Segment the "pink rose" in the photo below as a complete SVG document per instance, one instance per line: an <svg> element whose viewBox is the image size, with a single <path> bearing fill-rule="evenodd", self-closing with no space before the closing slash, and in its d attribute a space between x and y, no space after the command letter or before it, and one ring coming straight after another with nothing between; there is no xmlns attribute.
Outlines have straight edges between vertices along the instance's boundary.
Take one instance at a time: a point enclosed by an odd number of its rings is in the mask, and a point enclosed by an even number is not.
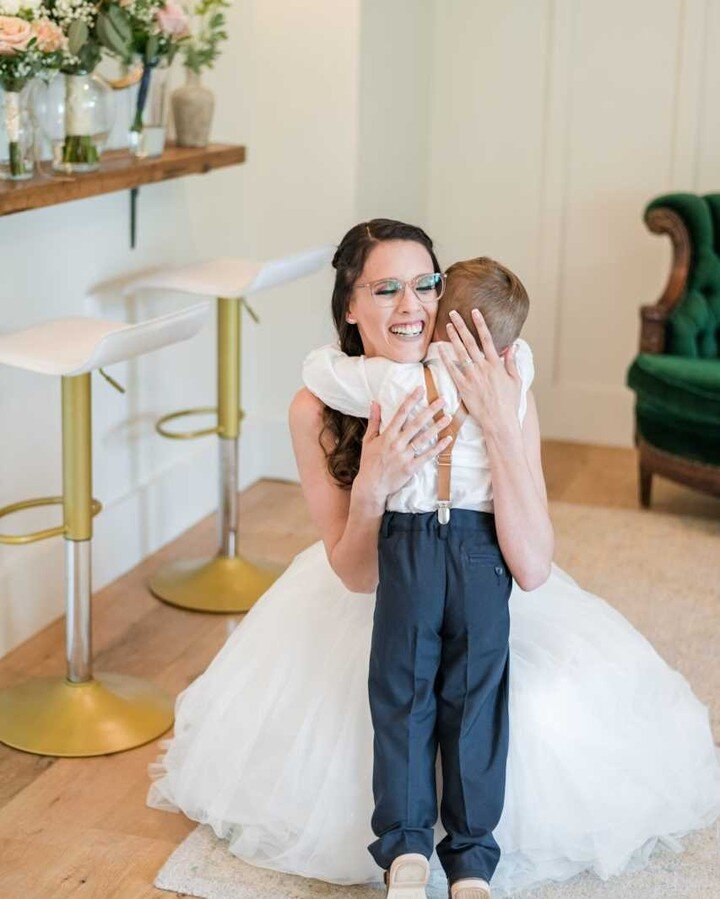
<svg viewBox="0 0 720 899"><path fill-rule="evenodd" d="M180 4L174 0L167 0L164 6L158 10L156 14L158 23L162 31L169 36L179 38L183 37L189 34L190 26L190 22L187 14Z"/></svg>
<svg viewBox="0 0 720 899"><path fill-rule="evenodd" d="M24 20L16 17L4 16L0 16L0 55L8 56L25 50L33 36L31 25Z"/></svg>
<svg viewBox="0 0 720 899"><path fill-rule="evenodd" d="M63 46L64 40L64 36L60 27L48 19L45 18L35 21L32 26L34 34L37 39L37 46L40 51L44 53L51 53L57 51Z"/></svg>

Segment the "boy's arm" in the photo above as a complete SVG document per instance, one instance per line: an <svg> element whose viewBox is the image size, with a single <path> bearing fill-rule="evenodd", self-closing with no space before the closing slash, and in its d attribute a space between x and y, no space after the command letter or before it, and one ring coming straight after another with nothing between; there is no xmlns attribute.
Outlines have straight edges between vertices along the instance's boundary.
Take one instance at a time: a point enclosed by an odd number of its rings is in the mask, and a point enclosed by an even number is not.
<svg viewBox="0 0 720 899"><path fill-rule="evenodd" d="M369 416L371 401L376 398L368 378L365 356L350 356L341 351L336 345L328 344L310 352L303 362L302 376L305 386L327 406L348 415L364 418Z"/></svg>

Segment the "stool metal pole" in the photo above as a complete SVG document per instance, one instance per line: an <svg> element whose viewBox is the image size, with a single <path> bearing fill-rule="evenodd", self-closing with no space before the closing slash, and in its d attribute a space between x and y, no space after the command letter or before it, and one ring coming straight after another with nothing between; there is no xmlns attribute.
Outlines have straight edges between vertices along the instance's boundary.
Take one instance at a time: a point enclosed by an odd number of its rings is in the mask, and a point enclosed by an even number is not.
<svg viewBox="0 0 720 899"><path fill-rule="evenodd" d="M248 561L238 553L238 464L240 424L244 415L240 409L241 393L241 328L242 298L220 297L217 301L217 414L219 501L218 516L218 552L214 557L173 562L160 568L150 579L149 586L154 595L166 602L183 608L216 613L235 613L247 611L278 577L281 567Z"/></svg>
<svg viewBox="0 0 720 899"><path fill-rule="evenodd" d="M241 309L239 299L219 298L217 306L218 323L217 336L217 348L218 366L217 374L218 416L219 509L218 522L220 554L228 557L236 555L238 514L237 495L239 438L240 424L238 412L241 400L240 386Z"/></svg>
<svg viewBox="0 0 720 899"><path fill-rule="evenodd" d="M237 551L237 529L238 513L237 490L238 450L238 438L225 438L221 436L218 443L219 455L219 504L218 526L220 549L220 554L229 557L235 556Z"/></svg>
<svg viewBox="0 0 720 899"><path fill-rule="evenodd" d="M88 682L92 675L91 648L91 549L92 527L92 454L90 373L78 376L62 378L63 500L65 539L66 642L67 678L73 683Z"/></svg>

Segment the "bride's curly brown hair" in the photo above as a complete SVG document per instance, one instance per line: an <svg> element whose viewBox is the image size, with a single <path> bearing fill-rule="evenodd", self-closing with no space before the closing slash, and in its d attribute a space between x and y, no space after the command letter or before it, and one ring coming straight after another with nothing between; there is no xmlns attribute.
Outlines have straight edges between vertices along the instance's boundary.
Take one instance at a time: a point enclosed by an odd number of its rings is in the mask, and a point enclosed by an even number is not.
<svg viewBox="0 0 720 899"><path fill-rule="evenodd" d="M432 260L434 271L441 272L433 247L433 242L423 229L400 221L379 218L357 224L342 239L332 261L336 274L331 307L332 315L342 351L352 356L363 355L363 347L358 325L347 322L346 317L353 286L361 274L371 249L382 241L407 240L419 243L427 250ZM324 406L322 411L323 425L319 438L327 459L328 470L337 484L344 489L349 489L358 473L363 439L367 426L367 420L350 416ZM327 433L332 437L332 448L328 449L322 438Z"/></svg>

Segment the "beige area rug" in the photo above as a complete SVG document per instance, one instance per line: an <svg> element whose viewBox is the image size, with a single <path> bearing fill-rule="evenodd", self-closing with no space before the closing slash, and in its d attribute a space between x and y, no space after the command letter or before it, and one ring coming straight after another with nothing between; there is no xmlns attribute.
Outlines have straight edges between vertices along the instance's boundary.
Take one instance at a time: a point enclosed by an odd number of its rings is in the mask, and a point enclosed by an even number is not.
<svg viewBox="0 0 720 899"><path fill-rule="evenodd" d="M689 680L699 698L709 706L716 742L720 740L720 521L644 511L584 506L558 502L551 504L557 540L556 561L583 587L601 596L618 608L653 644L660 654ZM254 867L234 857L207 826L198 826L172 854L157 876L155 886L181 895L217 899L378 899L385 892L378 886L343 887ZM550 884L517 894L517 899L671 899L718 899L720 895L720 820L711 828L685 837L682 854L658 848L646 869L605 881L585 873L562 884ZM427 899L447 899L447 885L433 855L433 875Z"/></svg>
<svg viewBox="0 0 720 899"><path fill-rule="evenodd" d="M197 827L173 854L157 876L154 886L185 896L204 897L208 899L339 899L383 899L386 891L379 885L339 886L325 882L283 874L250 865L228 853L225 842L217 839L209 826L203 825ZM685 837L685 851L679 854L665 849L656 850L648 867L641 871L604 881L592 874L585 873L561 884L547 884L532 890L515 893L513 899L717 899L720 894L720 828L714 827ZM432 861L432 876L427 892L428 899L447 899L447 882L434 854Z"/></svg>

